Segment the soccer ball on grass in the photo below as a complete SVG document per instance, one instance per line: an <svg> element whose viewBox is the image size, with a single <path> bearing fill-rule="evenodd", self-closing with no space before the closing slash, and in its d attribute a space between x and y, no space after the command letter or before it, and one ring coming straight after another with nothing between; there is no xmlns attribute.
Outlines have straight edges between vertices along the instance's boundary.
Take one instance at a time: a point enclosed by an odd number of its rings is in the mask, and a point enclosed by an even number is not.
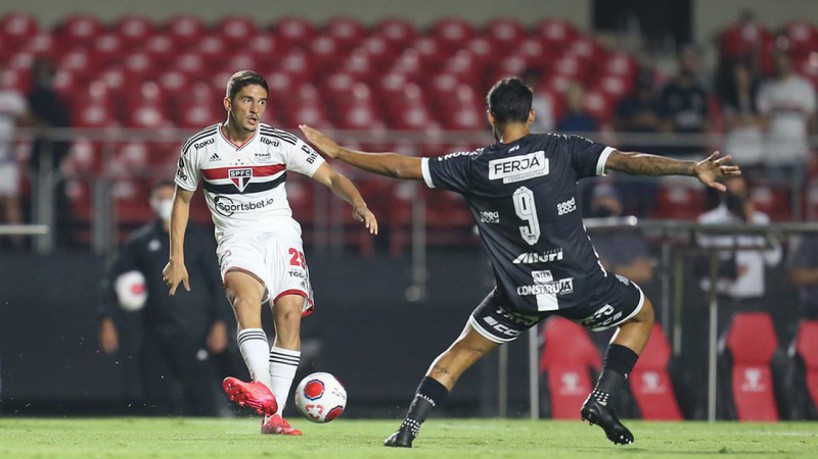
<svg viewBox="0 0 818 459"><path fill-rule="evenodd" d="M298 385L295 392L295 405L304 417L311 421L318 423L323 423L331 421L336 418L344 411L347 400L347 394L344 387L332 374L324 372L316 372L305 377Z"/></svg>

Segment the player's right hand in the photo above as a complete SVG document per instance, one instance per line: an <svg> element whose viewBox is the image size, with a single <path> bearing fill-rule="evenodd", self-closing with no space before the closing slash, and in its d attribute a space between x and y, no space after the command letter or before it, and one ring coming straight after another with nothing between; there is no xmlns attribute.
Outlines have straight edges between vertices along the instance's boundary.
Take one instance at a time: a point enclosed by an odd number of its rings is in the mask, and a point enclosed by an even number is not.
<svg viewBox="0 0 818 459"><path fill-rule="evenodd" d="M329 158L333 159L337 158L341 148L337 143L318 130L304 124L299 125L299 127L304 134L308 141L312 144L320 151Z"/></svg>
<svg viewBox="0 0 818 459"><path fill-rule="evenodd" d="M178 262L171 260L167 264L163 270L163 281L170 287L169 295L174 296L180 282L183 284L186 291L190 291L189 276L184 263Z"/></svg>

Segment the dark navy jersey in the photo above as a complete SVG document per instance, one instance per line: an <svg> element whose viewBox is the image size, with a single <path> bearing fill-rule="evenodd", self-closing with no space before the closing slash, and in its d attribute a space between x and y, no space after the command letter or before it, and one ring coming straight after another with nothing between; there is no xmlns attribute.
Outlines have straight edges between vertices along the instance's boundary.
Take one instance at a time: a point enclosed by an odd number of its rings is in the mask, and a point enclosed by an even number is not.
<svg viewBox="0 0 818 459"><path fill-rule="evenodd" d="M602 267L584 227L577 201L577 183L580 178L605 174L604 165L613 149L578 136L546 134L528 136L508 144L499 143L470 152L458 152L435 158L422 158L423 179L428 186L452 190L463 195L477 223L482 241L493 265L499 292L506 297L510 307L521 312L549 311L574 307L587 301L590 296L613 279Z"/></svg>

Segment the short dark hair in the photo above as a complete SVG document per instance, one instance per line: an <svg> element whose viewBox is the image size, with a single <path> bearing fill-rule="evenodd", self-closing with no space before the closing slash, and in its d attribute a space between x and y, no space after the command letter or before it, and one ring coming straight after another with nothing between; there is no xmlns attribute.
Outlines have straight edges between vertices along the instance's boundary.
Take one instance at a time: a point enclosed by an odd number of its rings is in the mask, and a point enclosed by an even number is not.
<svg viewBox="0 0 818 459"><path fill-rule="evenodd" d="M512 123L517 122L522 123L527 121L532 106L533 94L532 89L523 82L523 80L517 77L507 77L495 83L488 93L486 100L488 109L493 115L495 119L495 123L502 126L508 123Z"/></svg>
<svg viewBox="0 0 818 459"><path fill-rule="evenodd" d="M232 100L235 95L248 85L258 85L264 88L269 93L268 85L265 79L259 74L251 70L242 70L233 74L228 81L226 87L226 96Z"/></svg>

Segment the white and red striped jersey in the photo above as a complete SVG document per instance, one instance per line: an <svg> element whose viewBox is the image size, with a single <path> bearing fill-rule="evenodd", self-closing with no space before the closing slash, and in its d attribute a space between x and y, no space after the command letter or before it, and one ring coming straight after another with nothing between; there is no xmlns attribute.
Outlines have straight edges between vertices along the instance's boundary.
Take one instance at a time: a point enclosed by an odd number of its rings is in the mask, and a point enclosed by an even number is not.
<svg viewBox="0 0 818 459"><path fill-rule="evenodd" d="M292 134L262 123L251 139L241 145L236 145L226 137L220 123L206 128L191 137L182 148L177 168L175 183L184 190L195 191L201 179L209 210L216 228L215 233L218 242L237 234L260 233L270 233L285 236L301 236L301 227L292 217L285 186L286 172L293 171L311 177L324 161L311 147Z"/></svg>

